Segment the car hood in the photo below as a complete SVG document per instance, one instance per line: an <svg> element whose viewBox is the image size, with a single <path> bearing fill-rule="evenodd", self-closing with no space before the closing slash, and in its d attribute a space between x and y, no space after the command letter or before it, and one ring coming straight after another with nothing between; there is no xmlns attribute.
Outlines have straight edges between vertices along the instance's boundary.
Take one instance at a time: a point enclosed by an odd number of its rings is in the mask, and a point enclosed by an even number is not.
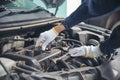
<svg viewBox="0 0 120 80"><path fill-rule="evenodd" d="M41 0L46 6L48 8L54 8L58 7L63 4L65 0Z"/></svg>
<svg viewBox="0 0 120 80"><path fill-rule="evenodd" d="M6 11L1 12L0 15L0 24L12 23L19 22L31 21L36 20L46 19L49 18L54 17L54 15L45 10L42 10L38 8L34 9L29 11L21 10L10 9Z"/></svg>
<svg viewBox="0 0 120 80"><path fill-rule="evenodd" d="M23 22L26 21L30 20L28 21L33 20L42 19L46 18L55 17L53 15L45 11L38 11L34 12L22 13L16 13L10 14L12 13L7 12L9 14L5 16L0 18L0 22L1 24L5 23L9 23L23 21ZM4 13L6 14L6 12L3 12Z"/></svg>
<svg viewBox="0 0 120 80"><path fill-rule="evenodd" d="M1 12L0 15L0 31L8 30L11 29L9 30L13 29L11 30L16 29L18 29L22 27L23 28L30 27L30 26L33 27L33 25L41 25L51 23L58 21L62 20L60 19L62 18L58 18L56 17L51 13L46 10L42 10L38 8L36 8L36 9L28 11L22 10L18 10L12 9L5 11Z"/></svg>

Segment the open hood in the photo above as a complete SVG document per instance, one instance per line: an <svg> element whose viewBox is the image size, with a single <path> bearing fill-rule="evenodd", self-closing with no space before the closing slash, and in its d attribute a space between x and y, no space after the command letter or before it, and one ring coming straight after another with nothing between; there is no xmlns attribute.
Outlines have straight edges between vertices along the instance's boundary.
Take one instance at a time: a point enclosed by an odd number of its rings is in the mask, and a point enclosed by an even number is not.
<svg viewBox="0 0 120 80"><path fill-rule="evenodd" d="M55 13L56 16L58 9L60 5L62 5L65 0L41 0L46 6L48 8L56 8Z"/></svg>
<svg viewBox="0 0 120 80"><path fill-rule="evenodd" d="M54 8L58 7L63 4L63 2L66 0L40 0L43 1L47 8Z"/></svg>

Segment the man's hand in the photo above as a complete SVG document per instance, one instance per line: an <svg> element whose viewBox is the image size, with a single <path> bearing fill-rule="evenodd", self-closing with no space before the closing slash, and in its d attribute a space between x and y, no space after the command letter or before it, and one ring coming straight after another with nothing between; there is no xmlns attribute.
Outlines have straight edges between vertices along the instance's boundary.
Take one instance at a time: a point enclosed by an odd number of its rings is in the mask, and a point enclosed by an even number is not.
<svg viewBox="0 0 120 80"><path fill-rule="evenodd" d="M54 40L61 31L65 30L65 29L64 25L60 24L58 24L58 25L51 29L40 34L40 35L37 41L36 40L36 44L35 47L42 46L42 50L45 50L46 46L53 40Z"/></svg>
<svg viewBox="0 0 120 80"><path fill-rule="evenodd" d="M93 58L98 57L102 55L102 53L99 48L98 46L80 46L82 47L77 47L69 50L68 54L70 54L70 56L75 57L84 56L82 57Z"/></svg>
<svg viewBox="0 0 120 80"><path fill-rule="evenodd" d="M57 33L54 29L53 27L52 29L51 29L40 34L39 38L37 39L35 47L42 46L42 50L45 50L46 46L53 40L57 37L58 34Z"/></svg>

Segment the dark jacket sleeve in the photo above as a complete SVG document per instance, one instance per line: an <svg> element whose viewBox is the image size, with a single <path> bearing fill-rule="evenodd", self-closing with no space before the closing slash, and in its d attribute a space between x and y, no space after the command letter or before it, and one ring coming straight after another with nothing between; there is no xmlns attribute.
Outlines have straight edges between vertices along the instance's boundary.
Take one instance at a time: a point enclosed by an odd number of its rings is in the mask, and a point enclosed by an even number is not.
<svg viewBox="0 0 120 80"><path fill-rule="evenodd" d="M99 16L111 11L120 5L119 0L84 0L84 1L73 13L62 21L62 23L66 28L70 28L75 25L83 21L92 17L94 17Z"/></svg>
<svg viewBox="0 0 120 80"><path fill-rule="evenodd" d="M109 55L114 52L117 48L120 48L120 25L118 25L112 32L109 38L106 40L100 43L100 50L105 54Z"/></svg>

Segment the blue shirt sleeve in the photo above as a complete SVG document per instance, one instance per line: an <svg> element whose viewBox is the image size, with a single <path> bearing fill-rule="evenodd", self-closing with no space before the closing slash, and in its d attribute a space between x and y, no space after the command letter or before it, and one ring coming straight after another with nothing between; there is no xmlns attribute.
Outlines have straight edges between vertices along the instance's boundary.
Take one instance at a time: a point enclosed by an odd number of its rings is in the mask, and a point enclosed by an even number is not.
<svg viewBox="0 0 120 80"><path fill-rule="evenodd" d="M84 1L73 13L62 21L62 23L66 28L70 28L75 25L83 21L92 17L94 17L99 16L111 11L117 7L120 6L120 1L118 0L84 0Z"/></svg>

